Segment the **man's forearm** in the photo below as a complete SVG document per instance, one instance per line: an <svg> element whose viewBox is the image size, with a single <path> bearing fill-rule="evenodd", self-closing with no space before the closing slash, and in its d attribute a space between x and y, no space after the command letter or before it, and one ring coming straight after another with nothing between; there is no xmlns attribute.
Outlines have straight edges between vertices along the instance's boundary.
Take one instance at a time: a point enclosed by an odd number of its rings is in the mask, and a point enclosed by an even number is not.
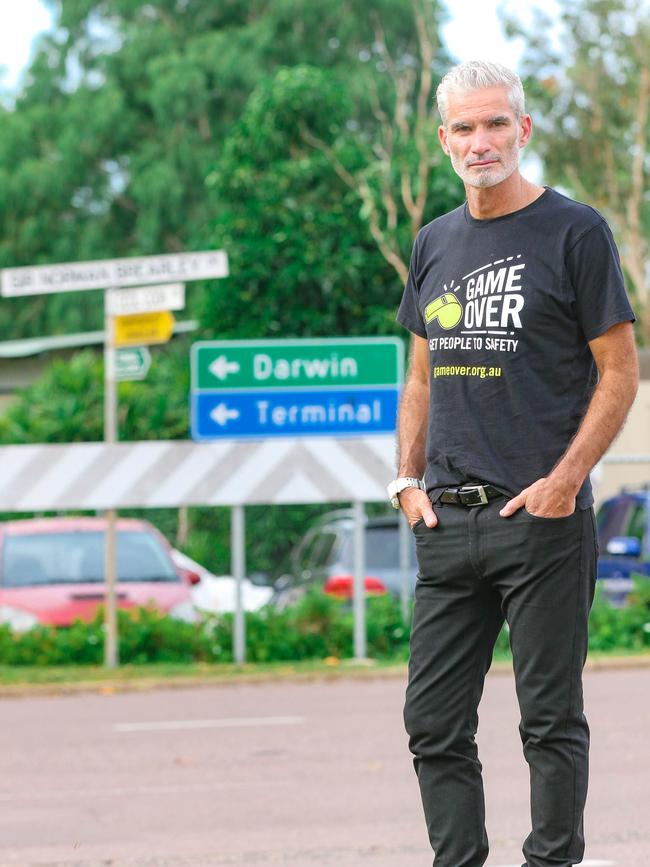
<svg viewBox="0 0 650 867"><path fill-rule="evenodd" d="M425 465L425 452L428 424L429 388L427 383L416 379L411 379L407 383L403 391L400 404L398 428L398 476L402 477L406 476L420 478L424 475Z"/></svg>
<svg viewBox="0 0 650 867"><path fill-rule="evenodd" d="M635 397L638 384L638 380L634 372L609 370L602 377L595 390L586 413L576 435L564 455L550 474L548 478L565 485L576 493L590 471L607 450L620 431Z"/></svg>

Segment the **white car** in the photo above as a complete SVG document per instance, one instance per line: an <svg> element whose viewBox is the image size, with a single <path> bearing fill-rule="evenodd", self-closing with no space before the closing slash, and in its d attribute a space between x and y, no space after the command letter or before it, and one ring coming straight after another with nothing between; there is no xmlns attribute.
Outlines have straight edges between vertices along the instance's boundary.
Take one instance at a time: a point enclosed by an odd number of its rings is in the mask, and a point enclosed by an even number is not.
<svg viewBox="0 0 650 867"><path fill-rule="evenodd" d="M236 582L233 576L227 575L215 575L180 551L172 548L171 557L177 567L199 575L200 582L192 586L191 593L194 606L200 611L212 613L233 613L235 609L235 592ZM242 603L244 611L256 611L263 607L270 599L273 593L273 588L255 585L245 577L242 582Z"/></svg>

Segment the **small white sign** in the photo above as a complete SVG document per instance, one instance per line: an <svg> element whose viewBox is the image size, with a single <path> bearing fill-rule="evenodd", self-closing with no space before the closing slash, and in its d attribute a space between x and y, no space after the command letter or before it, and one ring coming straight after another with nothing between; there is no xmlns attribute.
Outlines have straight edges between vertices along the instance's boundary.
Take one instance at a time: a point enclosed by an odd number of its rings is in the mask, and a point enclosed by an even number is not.
<svg viewBox="0 0 650 867"><path fill-rule="evenodd" d="M116 287L161 284L167 280L180 280L184 282L213 278L222 278L228 276L228 259L225 251L203 251L205 252L186 253L69 263L52 265L3 269L1 276L1 295L6 296L21 296Z"/></svg>
<svg viewBox="0 0 650 867"><path fill-rule="evenodd" d="M161 311L167 310L171 311L182 310L185 305L185 288L183 283L176 283L133 288L129 289L110 289L105 294L105 305L106 311L109 315L118 316Z"/></svg>

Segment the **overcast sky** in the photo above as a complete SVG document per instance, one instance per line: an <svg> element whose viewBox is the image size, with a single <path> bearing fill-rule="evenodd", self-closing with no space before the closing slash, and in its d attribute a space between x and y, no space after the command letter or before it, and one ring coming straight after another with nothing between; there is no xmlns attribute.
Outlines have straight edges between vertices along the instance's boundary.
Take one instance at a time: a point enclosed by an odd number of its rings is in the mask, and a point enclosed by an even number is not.
<svg viewBox="0 0 650 867"><path fill-rule="evenodd" d="M0 80L3 90L10 90L14 88L20 72L27 64L30 58L33 38L40 32L49 28L51 21L50 14L39 0L0 0L0 66L2 73Z"/></svg>
<svg viewBox="0 0 650 867"><path fill-rule="evenodd" d="M452 20L444 28L445 40L453 55L460 60L479 58L499 60L516 68L522 50L520 44L505 40L497 14L497 8L503 4L503 0L448 0ZM3 90L12 90L16 85L21 71L29 62L33 40L38 34L50 26L52 16L40 0L0 0L0 64L2 71L0 82ZM521 0L508 0L507 5L511 8L516 8L518 14L535 4ZM546 9L555 7L554 0L544 0L543 4Z"/></svg>

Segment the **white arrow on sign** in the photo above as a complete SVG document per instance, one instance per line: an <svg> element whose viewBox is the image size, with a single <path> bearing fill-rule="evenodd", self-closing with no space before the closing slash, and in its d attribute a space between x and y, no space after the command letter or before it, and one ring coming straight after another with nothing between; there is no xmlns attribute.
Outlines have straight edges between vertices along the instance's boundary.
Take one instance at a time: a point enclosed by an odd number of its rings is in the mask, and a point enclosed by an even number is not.
<svg viewBox="0 0 650 867"><path fill-rule="evenodd" d="M225 426L229 420L238 418L240 414L238 410L229 410L226 403L219 403L210 413L210 418L221 426Z"/></svg>
<svg viewBox="0 0 650 867"><path fill-rule="evenodd" d="M228 362L226 355L221 355L209 365L210 372L214 374L214 376L222 380L225 380L229 373L237 373L240 369L239 363L235 362Z"/></svg>

